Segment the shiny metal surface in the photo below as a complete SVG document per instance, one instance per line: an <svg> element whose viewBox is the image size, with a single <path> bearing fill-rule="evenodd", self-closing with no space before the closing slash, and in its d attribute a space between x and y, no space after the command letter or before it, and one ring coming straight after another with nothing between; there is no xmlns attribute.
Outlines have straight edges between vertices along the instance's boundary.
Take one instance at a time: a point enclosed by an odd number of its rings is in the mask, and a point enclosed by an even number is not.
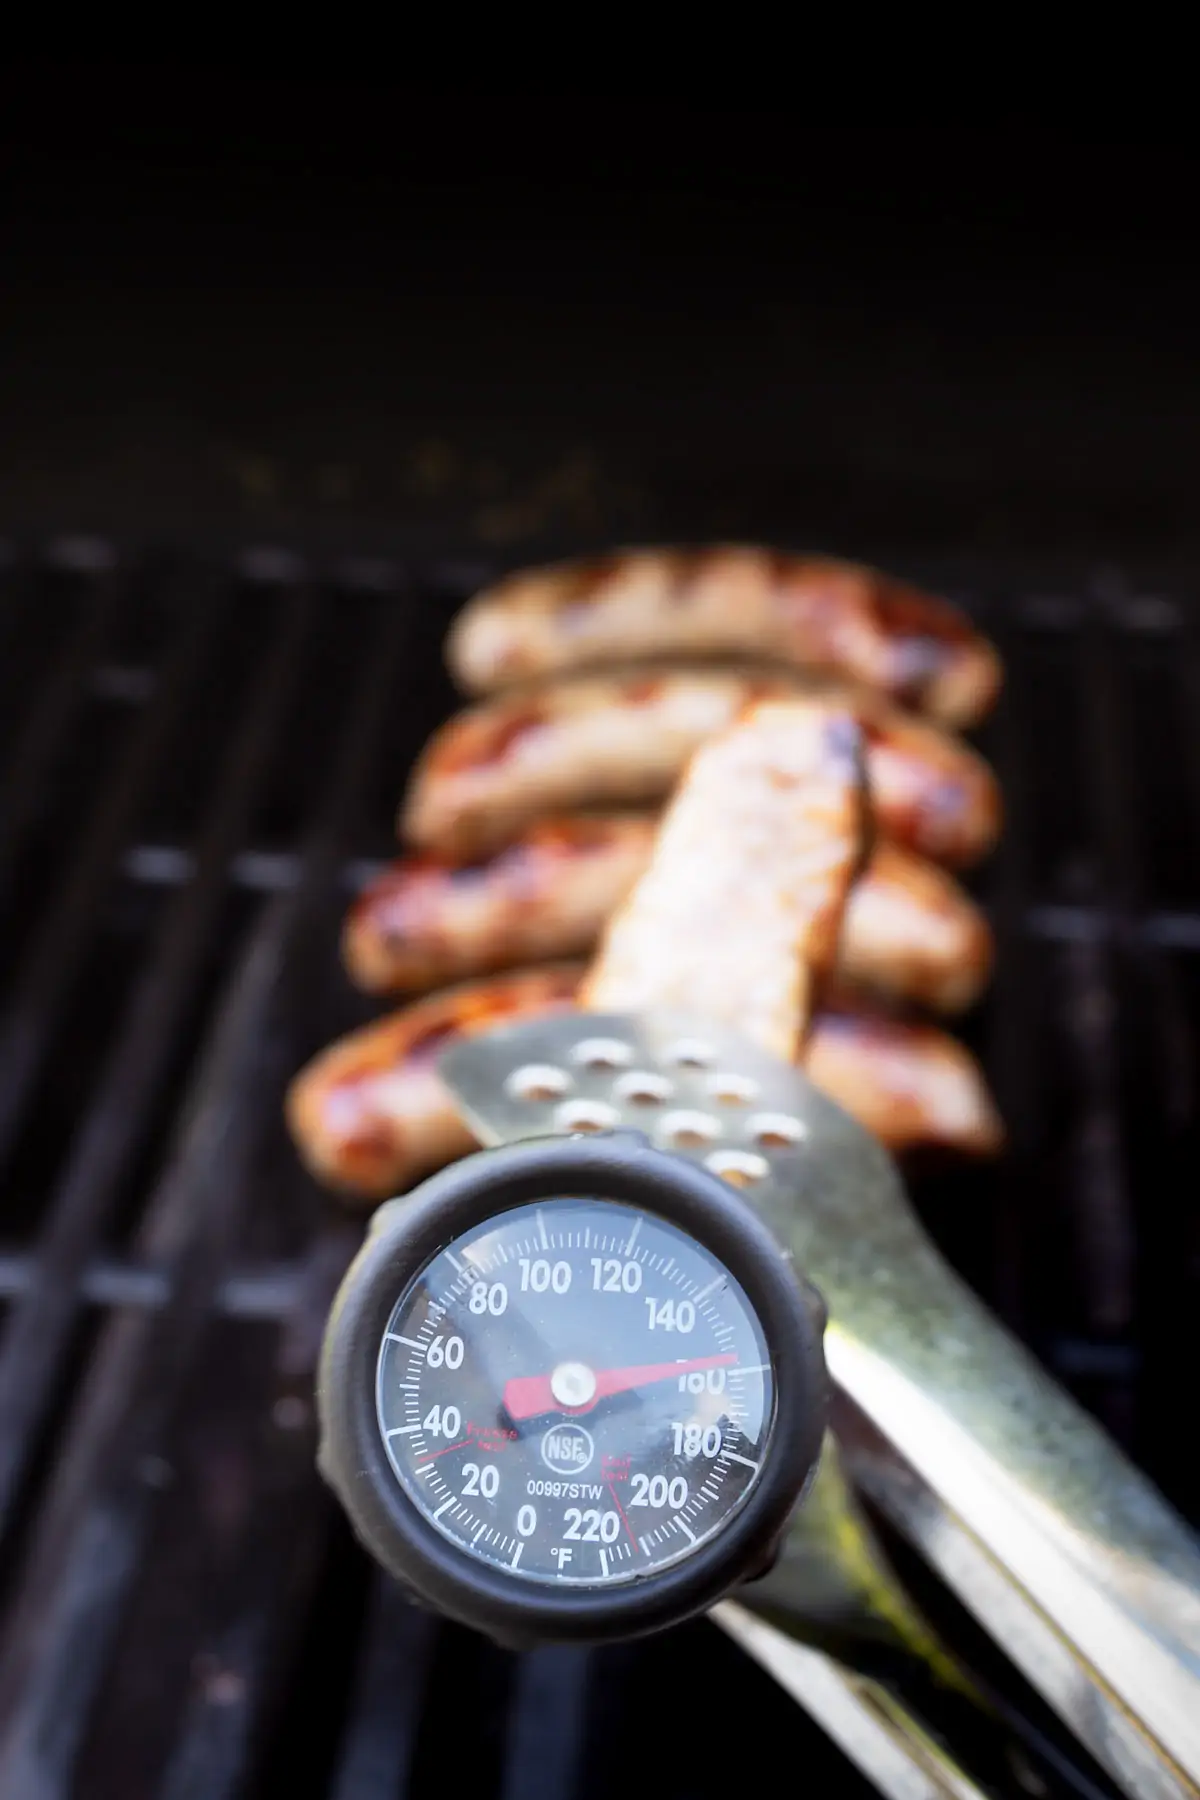
<svg viewBox="0 0 1200 1800"><path fill-rule="evenodd" d="M868 1777L895 1800L983 1800L984 1792L922 1727L919 1720L885 1687L868 1677L854 1674L832 1659L804 1645L736 1602L724 1601L712 1610L712 1619L822 1724L828 1734Z"/></svg>
<svg viewBox="0 0 1200 1800"><path fill-rule="evenodd" d="M996 1322L939 1256L913 1216L894 1166L879 1145L799 1074L726 1030L682 1018L560 1015L471 1040L446 1055L441 1070L484 1141L551 1132L563 1103L528 1098L506 1079L523 1064L549 1064L568 1072L574 1120L585 1103L680 1154L715 1167L731 1152L761 1158L766 1172L744 1190L825 1297L831 1314L825 1346L832 1376L847 1405L845 1438L851 1469L923 1551L1094 1754L1132 1794L1150 1797L1194 1793L1200 1772L1200 1552L1185 1526L1150 1485ZM614 1078L640 1068L672 1084L666 1099L634 1098ZM576 1048L584 1036L626 1046L624 1052L588 1062ZM754 1605L772 1605L772 1577L755 1588Z"/></svg>
<svg viewBox="0 0 1200 1800"><path fill-rule="evenodd" d="M981 1792L948 1753L935 1748L918 1718L881 1685L855 1669L855 1658L880 1649L917 1656L947 1685L970 1689L887 1565L842 1473L836 1443L827 1435L820 1465L803 1507L794 1519L769 1580L756 1583L758 1602L770 1604L776 1623L729 1605L717 1609L717 1622L795 1698L889 1800L972 1800ZM713 1109L716 1086L751 1106L760 1091L752 1076L719 1083L713 1078L735 1070L708 1062L710 1035L670 1035L670 1073L649 1066L626 1031L612 1036L577 1029L570 1041L555 1040L548 1063L532 1054L525 1026L473 1040L462 1049L486 1049L482 1068L478 1056L444 1058L441 1071L484 1142L500 1142L542 1131L634 1123L644 1130L646 1108L658 1109L657 1130L675 1140L695 1136L695 1150L715 1173L741 1180L769 1176L769 1162L758 1150L728 1144ZM804 1125L790 1114L773 1116L754 1109L755 1128L785 1141L803 1141ZM539 1103L545 1116L531 1126L527 1107ZM690 1093L696 1106L680 1103Z"/></svg>

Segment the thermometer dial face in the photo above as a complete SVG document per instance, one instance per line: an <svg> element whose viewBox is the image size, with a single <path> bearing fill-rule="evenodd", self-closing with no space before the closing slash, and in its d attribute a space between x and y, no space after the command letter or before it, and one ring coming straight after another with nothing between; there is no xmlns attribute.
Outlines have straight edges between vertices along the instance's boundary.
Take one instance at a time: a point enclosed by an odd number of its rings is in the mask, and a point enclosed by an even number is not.
<svg viewBox="0 0 1200 1800"><path fill-rule="evenodd" d="M523 1583L603 1587L633 1583L694 1555L720 1532L751 1495L770 1449L776 1393L765 1332L741 1285L714 1254L661 1217L616 1200L551 1198L498 1213L463 1233L435 1255L399 1296L377 1351L375 1413L390 1469L406 1495L437 1531L467 1555Z"/></svg>

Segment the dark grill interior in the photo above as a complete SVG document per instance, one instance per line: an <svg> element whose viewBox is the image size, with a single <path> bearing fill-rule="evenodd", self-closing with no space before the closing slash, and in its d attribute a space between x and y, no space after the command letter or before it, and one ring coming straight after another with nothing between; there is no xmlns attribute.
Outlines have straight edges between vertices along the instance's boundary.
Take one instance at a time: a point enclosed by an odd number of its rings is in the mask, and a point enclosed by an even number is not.
<svg viewBox="0 0 1200 1800"><path fill-rule="evenodd" d="M717 1795L746 1778L740 1720L752 1718L754 1757L848 1795L868 1791L785 1696L705 1623L638 1647L514 1657L410 1610L369 1571L313 1472L312 1374L324 1311L361 1229L298 1170L279 1117L284 1083L310 1052L371 1011L342 978L335 949L339 912L364 866L389 854L394 806L411 756L453 700L438 655L448 616L481 572L357 562L313 568L280 551L209 563L76 540L10 555L0 571L0 1294L0 1793L6 1796L320 1796L343 1800L446 1794L596 1798L630 1776L659 1797ZM1000 640L1010 673L1005 701L984 736L1009 800L1009 832L979 886L999 932L999 982L966 1031L986 1061L1014 1142L998 1169L924 1177L916 1197L930 1228L976 1286L1195 1519L1200 1493L1179 1404L1180 1371L1190 1365L1198 1284L1195 1065L1200 1029L1200 671L1185 585L1149 589L1120 577L1056 587L911 567L970 606Z"/></svg>

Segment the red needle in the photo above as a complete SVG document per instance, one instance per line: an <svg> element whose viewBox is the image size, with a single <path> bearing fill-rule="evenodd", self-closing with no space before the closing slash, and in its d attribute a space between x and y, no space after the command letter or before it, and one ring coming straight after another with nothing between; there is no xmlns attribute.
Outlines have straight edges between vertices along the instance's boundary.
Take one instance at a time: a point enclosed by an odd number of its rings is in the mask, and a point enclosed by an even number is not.
<svg viewBox="0 0 1200 1800"><path fill-rule="evenodd" d="M519 1377L509 1380L504 1387L503 1402L511 1418L519 1420L554 1411L571 1415L587 1412L603 1397L684 1374L734 1364L739 1360L735 1352L680 1361L595 1371L596 1388L590 1400L579 1406L563 1406L553 1395L550 1376Z"/></svg>

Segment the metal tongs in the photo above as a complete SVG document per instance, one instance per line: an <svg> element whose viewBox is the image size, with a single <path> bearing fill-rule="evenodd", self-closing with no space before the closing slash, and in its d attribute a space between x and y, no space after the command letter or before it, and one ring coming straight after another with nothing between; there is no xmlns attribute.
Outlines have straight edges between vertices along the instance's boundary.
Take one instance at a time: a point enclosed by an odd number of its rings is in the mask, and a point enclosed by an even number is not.
<svg viewBox="0 0 1200 1800"><path fill-rule="evenodd" d="M620 1124L644 1130L680 1155L741 1170L745 1191L829 1305L826 1356L835 1387L833 1420L845 1466L862 1489L933 1567L1122 1789L1147 1800L1200 1793L1200 1550L1184 1525L1152 1487L994 1319L940 1257L915 1219L894 1164L879 1144L795 1070L724 1027L673 1016L569 1014L495 1032L452 1049L440 1066L465 1115L486 1143L571 1128L551 1100L525 1097L512 1078L522 1065L569 1069L574 1087L572 1127ZM719 1622L811 1709L884 1790L898 1797L977 1794L979 1789L877 1685L790 1638L813 1640L814 1589L823 1552L836 1614L838 1587L847 1593L846 1556L818 1511L802 1510L776 1569L744 1592L745 1603L718 1607ZM670 1074L672 1106L652 1119L621 1067ZM587 1067L575 1054L583 1034L624 1047L616 1065ZM717 1106L711 1096L713 1071L736 1074L746 1098ZM912 1612L897 1633L910 1638L923 1627ZM935 1663L940 1652L930 1634L922 1653Z"/></svg>

